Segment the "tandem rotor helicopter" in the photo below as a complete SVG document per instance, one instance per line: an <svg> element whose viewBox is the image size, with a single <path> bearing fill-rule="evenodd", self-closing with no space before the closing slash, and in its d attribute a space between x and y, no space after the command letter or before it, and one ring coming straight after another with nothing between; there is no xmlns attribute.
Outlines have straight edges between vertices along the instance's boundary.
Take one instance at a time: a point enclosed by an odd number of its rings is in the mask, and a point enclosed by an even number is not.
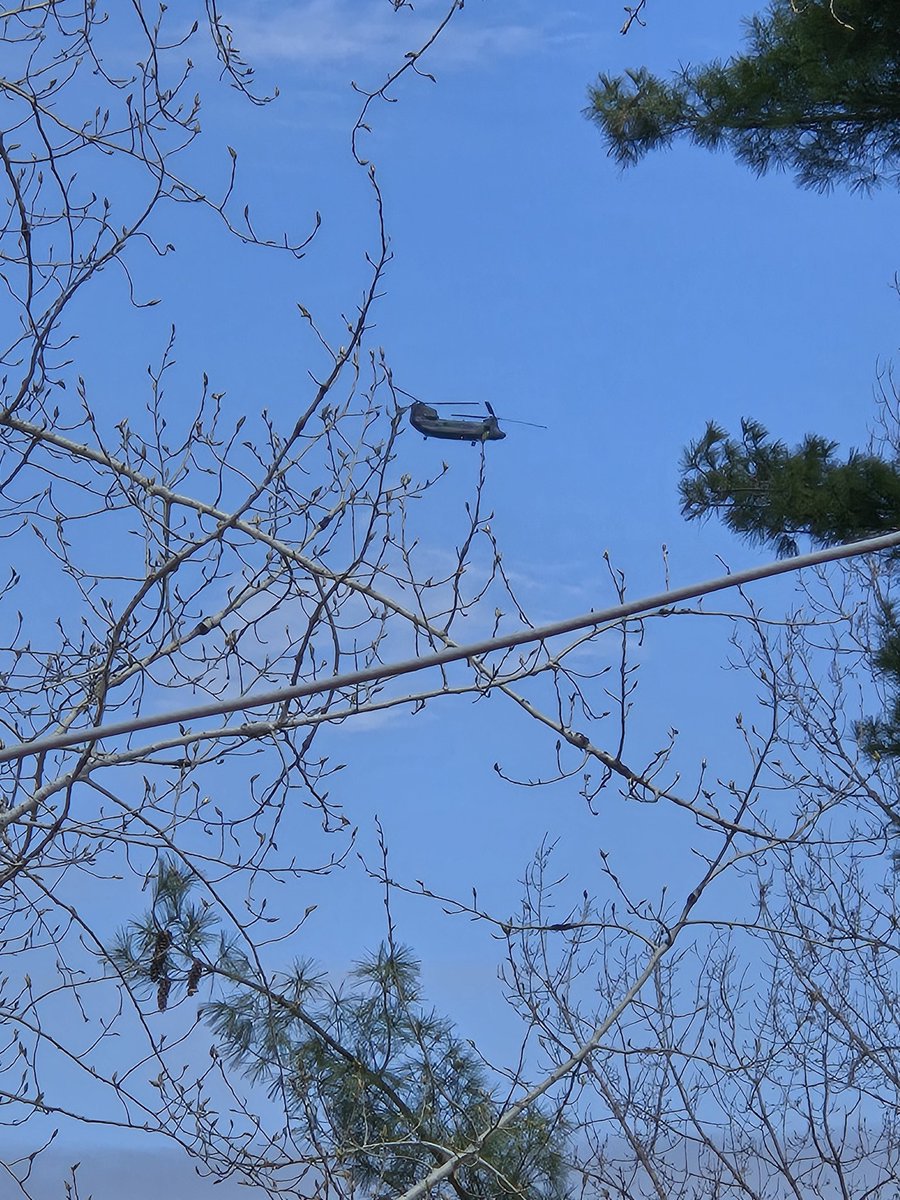
<svg viewBox="0 0 900 1200"><path fill-rule="evenodd" d="M415 400L410 407L409 416L410 424L424 436L442 439L468 441L473 445L482 442L505 439L507 435L500 427L499 421L490 402L484 402L488 416L474 419L468 414L453 413L450 418L442 418L437 411L437 407L451 407L455 405L431 405ZM542 429L548 427L529 422L510 420L510 423L526 425ZM476 404L459 404L455 407L474 408Z"/></svg>

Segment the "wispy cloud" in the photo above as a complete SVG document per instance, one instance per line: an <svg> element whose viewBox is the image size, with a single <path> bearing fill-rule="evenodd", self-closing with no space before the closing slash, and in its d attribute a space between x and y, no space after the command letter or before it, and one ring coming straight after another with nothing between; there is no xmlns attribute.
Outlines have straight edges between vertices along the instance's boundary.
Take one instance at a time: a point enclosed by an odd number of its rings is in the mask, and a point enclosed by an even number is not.
<svg viewBox="0 0 900 1200"><path fill-rule="evenodd" d="M235 39L252 60L288 60L313 68L336 68L361 63L401 61L406 53L421 47L447 10L448 4L439 0L425 0L413 9L403 8L398 11L386 0L294 0L288 3L268 3L264 6L248 5L234 21ZM534 53L555 42L572 40L573 33L548 26L541 18L529 19L527 6L516 20L487 23L481 13L466 9L456 13L431 53L432 60L444 67L472 67L504 57Z"/></svg>

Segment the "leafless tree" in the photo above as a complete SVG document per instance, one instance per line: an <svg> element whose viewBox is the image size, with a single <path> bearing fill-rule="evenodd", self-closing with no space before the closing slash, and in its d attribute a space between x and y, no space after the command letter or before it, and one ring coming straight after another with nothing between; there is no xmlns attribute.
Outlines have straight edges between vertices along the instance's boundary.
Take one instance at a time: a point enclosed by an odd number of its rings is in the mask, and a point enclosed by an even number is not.
<svg viewBox="0 0 900 1200"><path fill-rule="evenodd" d="M774 1180L802 1196L833 1179L856 1195L892 1174L896 1144L885 1098L894 1079L893 890L873 886L893 816L891 765L861 762L842 711L867 648L858 570L839 596L825 576L817 609L774 630L746 600L740 646L763 691L766 726L747 718L742 770L682 764L674 731L633 759L628 744L640 643L673 618L722 620L708 609L664 605L556 640L478 654L407 684L384 677L335 684L336 677L530 623L491 529L486 448L444 566L436 570L421 543L448 469L416 479L399 452L409 400L370 330L390 255L382 189L365 138L379 105L424 71L429 48L462 6L457 0L386 81L361 96L348 147L369 189L374 222L366 282L341 320L299 309L317 349L291 415L267 410L234 418L206 375L187 404L172 331L147 375L146 395L112 417L78 345L92 298L121 288L136 311L151 305L141 272L177 287L169 225L186 206L228 238L295 264L302 301L304 257L317 252L315 215L299 233L259 232L243 197L254 189L231 150L218 192L202 155L196 79L212 69L250 105L267 103L214 1L153 12L137 0L102 15L91 0L13 4L0 15L5 110L2 131L4 325L0 529L12 563L2 584L0 862L3 954L0 1119L32 1136L33 1151L2 1166L25 1196L34 1155L61 1121L145 1131L179 1143L215 1178L233 1174L271 1194L290 1188L333 1194L558 1195L562 1180L596 1195L770 1195ZM617 793L624 821L650 803L679 821L692 876L661 872L658 896L639 900L606 858L607 895L555 910L547 848L527 876L522 912L514 919L392 876L386 855L371 871L388 900L405 889L483 923L506 947L508 996L525 1023L519 1060L492 1069L424 1004L413 961L386 924L386 942L342 989L285 960L285 945L307 916L279 905L286 884L308 888L349 858L358 816L342 793L339 731L348 721L490 694L514 707L537 736L528 755L495 767L514 786L564 786L595 807ZM217 721L158 721L202 701L222 708ZM733 878L754 907L717 899ZM624 603L626 581L609 565L613 593ZM280 691L261 711L242 700Z"/></svg>
<svg viewBox="0 0 900 1200"><path fill-rule="evenodd" d="M260 233L250 216L235 150L229 151L218 193L202 155L196 77L213 73L251 104L267 104L215 3L154 12L137 0L104 14L89 0L13 4L0 15L5 113L0 145L3 187L4 368L0 526L11 562L3 586L2 943L11 966L0 988L4 1030L2 1115L8 1125L31 1127L36 1148L61 1119L156 1132L184 1145L215 1175L237 1172L266 1188L309 1175L343 1191L340 1144L325 1146L313 1123L300 1147L293 1124L297 1089L281 1088L282 1121L260 1117L221 1057L191 1058L199 979L208 974L297 1016L270 973L299 918L267 907L286 882L313 879L347 860L355 835L334 780L341 767L320 735L362 715L496 690L571 741L570 718L555 705L571 681L566 661L586 640L470 661L410 690L381 681L324 689L204 726L167 723L151 735L105 736L87 731L182 708L318 680L406 655L449 646L474 615L495 632L526 619L507 578L484 503L485 455L444 569L424 566L420 541L429 497L446 475L415 479L396 454L409 401L369 332L390 252L378 174L366 156L365 133L379 103L420 72L419 61L462 5L454 1L426 39L373 91L363 93L349 148L370 190L375 232L362 294L350 297L339 343L302 303L299 311L318 348L291 417L265 410L233 420L206 376L186 403L173 330L147 374L146 395L111 417L77 339L94 312L115 312L123 293L136 311L156 304L141 285L148 256L158 257L164 288L177 258L167 230L184 206L248 248L299 264L316 246L317 216L298 234ZM141 941L115 946L124 895L140 906L140 887L167 881ZM32 1158L5 1162L9 1177L26 1195ZM160 1030L149 1015L181 1002L183 1021ZM36 752L37 740L77 733L74 745ZM160 915L180 886L197 906ZM350 1065L377 1081L380 1068L350 1051ZM543 678L545 697L516 690ZM103 331L109 352L118 348L119 329ZM445 1162L451 1151L432 1146L432 1161ZM135 944L145 961L128 961Z"/></svg>
<svg viewBox="0 0 900 1200"><path fill-rule="evenodd" d="M560 917L551 849L545 847L528 874L522 911L501 928L507 943L506 980L512 1002L532 1029L546 1072L565 1065L570 1117L578 1113L578 1175L585 1195L624 1198L894 1197L900 1177L900 1146L897 1139L900 974L898 970L897 785L897 759L866 757L856 741L857 722L891 701L873 664L880 637L878 614L897 588L892 561L866 560L804 580L797 609L784 622L765 618L750 598L733 615L735 665L757 684L755 716L735 715L746 760L729 768L744 779L710 778L703 792L731 800L730 827L702 821L686 841L695 856L696 883L672 895L673 863L662 863L656 896L638 893L612 856L604 856L607 889ZM884 426L897 453L896 397L887 387ZM579 1048L593 1041L594 1049L572 1067Z"/></svg>

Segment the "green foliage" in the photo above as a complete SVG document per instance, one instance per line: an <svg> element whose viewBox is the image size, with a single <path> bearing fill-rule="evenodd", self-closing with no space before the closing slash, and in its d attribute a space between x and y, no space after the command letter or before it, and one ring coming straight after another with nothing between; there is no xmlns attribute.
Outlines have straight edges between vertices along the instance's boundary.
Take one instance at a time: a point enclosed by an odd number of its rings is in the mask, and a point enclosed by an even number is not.
<svg viewBox="0 0 900 1200"><path fill-rule="evenodd" d="M501 1111L475 1053L454 1034L451 1023L424 1005L419 989L419 965L406 949L383 947L356 967L345 987L337 990L310 978L300 969L279 984L279 992L303 996L306 1010L272 1004L271 997L239 988L206 1009L206 1016L235 1061L257 1077L268 1077L277 1092L286 1085L297 1107L315 1107L318 1137L326 1136L337 1149L341 1166L368 1195L393 1195L410 1187L452 1151L462 1149L496 1120ZM495 1198L521 1196L554 1198L564 1196L564 1132L537 1109L489 1139L478 1159L460 1168L454 1182L457 1195Z"/></svg>
<svg viewBox="0 0 900 1200"><path fill-rule="evenodd" d="M268 1084L271 1096L287 1100L319 1154L325 1146L335 1169L371 1198L402 1192L493 1125L504 1110L475 1051L455 1034L452 1023L424 1003L419 984L419 964L407 948L383 946L356 966L343 988L334 988L307 962L297 962L288 973L260 984L238 947L221 937L208 910L190 901L193 879L168 860L157 869L151 913L121 930L107 957L139 993L158 986L153 967L161 931L166 935L165 970L175 997L189 989L190 975L198 962L225 987L224 993L203 1005L203 1017L220 1039L219 1052L254 1081ZM465 1163L435 1196L453 1193L457 1198L559 1200L566 1194L565 1125L535 1106L511 1125L488 1136L478 1157Z"/></svg>
<svg viewBox="0 0 900 1200"><path fill-rule="evenodd" d="M611 154L621 165L630 165L654 149L668 146L680 135L708 149L726 148L760 175L772 168L791 170L801 185L825 191L837 183L865 189L885 183L900 185L900 6L893 0L806 0L801 4L777 0L765 15L748 20L748 52L727 61L684 68L668 83L640 68L620 77L602 74L590 90L586 115L600 128Z"/></svg>
<svg viewBox="0 0 900 1200"><path fill-rule="evenodd" d="M683 514L688 520L708 517L715 511L729 528L751 542L771 544L780 555L797 553L796 535L807 534L816 546L830 545L892 530L900 527L900 468L882 459L853 452L844 463L835 459L836 444L811 434L793 451L782 442L771 440L764 426L748 418L741 422L741 439L733 439L711 421L701 439L689 446L683 457L680 490Z"/></svg>
<svg viewBox="0 0 900 1200"><path fill-rule="evenodd" d="M205 959L217 937L215 918L207 906L193 901L190 896L195 880L172 859L164 858L159 863L153 885L152 909L141 922L131 922L121 930L106 957L140 997L155 992L160 1011L167 1009L173 986L193 996L206 969ZM216 956L221 960L227 959L230 950L220 941Z"/></svg>
<svg viewBox="0 0 900 1200"><path fill-rule="evenodd" d="M866 754L875 759L885 757L900 758L900 616L892 603L885 602L880 615L881 641L874 657L874 666L883 676L894 684L886 712L882 717L865 719L857 723L856 731L858 742ZM900 847L895 852L895 859L900 867ZM900 833L899 826L894 835L895 841Z"/></svg>
<svg viewBox="0 0 900 1200"><path fill-rule="evenodd" d="M793 451L782 442L771 440L765 427L748 418L741 422L741 439L733 439L711 421L702 437L688 447L683 456L680 489L683 515L689 520L719 515L726 526L750 542L769 544L781 555L797 553L797 536L804 533L817 546L850 541L900 528L900 464L852 452L845 462L835 459L836 444L811 434ZM863 719L856 724L857 743L869 757L900 757L900 616L890 602L882 602L879 616L880 640L871 663L886 681L892 696L882 717Z"/></svg>

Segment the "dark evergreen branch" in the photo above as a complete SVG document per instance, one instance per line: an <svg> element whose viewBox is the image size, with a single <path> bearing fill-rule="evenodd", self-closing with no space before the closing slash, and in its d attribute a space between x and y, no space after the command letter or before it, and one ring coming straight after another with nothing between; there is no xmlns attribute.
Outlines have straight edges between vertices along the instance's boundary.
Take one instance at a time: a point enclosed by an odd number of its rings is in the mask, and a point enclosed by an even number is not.
<svg viewBox="0 0 900 1200"><path fill-rule="evenodd" d="M838 182L865 189L900 179L900 9L894 0L845 0L839 20L829 0L813 0L796 7L787 0L775 0L767 14L748 21L748 52L725 61L684 68L668 82L640 67L618 77L602 73L590 91L586 114L600 129L611 156L623 166L632 165L652 150L666 147L682 136L707 149L725 148L760 174L772 169L791 170L801 185L826 190Z"/></svg>

